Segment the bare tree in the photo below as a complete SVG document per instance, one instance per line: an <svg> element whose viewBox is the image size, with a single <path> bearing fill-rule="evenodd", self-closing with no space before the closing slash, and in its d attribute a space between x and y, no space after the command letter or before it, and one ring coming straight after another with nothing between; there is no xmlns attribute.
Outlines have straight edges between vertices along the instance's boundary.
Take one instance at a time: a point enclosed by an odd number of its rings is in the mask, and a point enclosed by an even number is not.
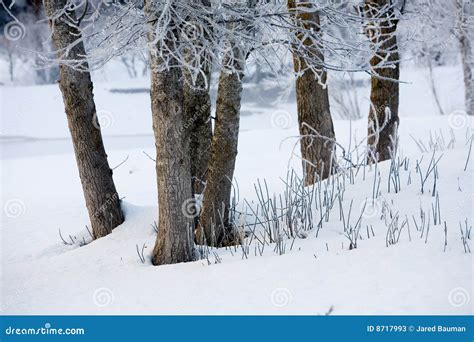
<svg viewBox="0 0 474 342"><path fill-rule="evenodd" d="M173 56L171 52L176 50L180 41L180 32L170 9L174 5L169 2L169 8L158 10L157 1L153 0L147 0L145 9L149 16L159 24L161 20L167 21L170 29L158 40L156 29L149 33L150 44L155 44L150 51L151 73L151 104L156 150L156 164L158 199L158 232L152 258L152 264L157 265L185 262L193 260L192 217L184 210L188 202L192 201L189 144L189 138L185 126L183 75L182 69Z"/></svg>
<svg viewBox="0 0 474 342"><path fill-rule="evenodd" d="M193 219L196 215L191 183L192 176L192 154L189 142L189 119L195 115L194 94L200 84L208 82L208 69L212 66L221 71L216 111L215 132L212 141L201 215L199 221L197 241L219 247L234 241L229 205L237 150L242 82L246 60L250 54L260 54L266 60L264 52L271 51L271 56L283 56L289 51L298 58L297 73L310 76L309 85L318 89L321 99L307 102L306 107L322 103L320 111L328 109L325 74L326 70L360 71L369 69L369 55L365 46L370 45L349 28L351 42L333 32L322 36L335 21L341 27L360 27L360 16L345 13L346 7L337 2L317 3L308 11L301 11L302 18L287 10L287 0L268 1L248 0L212 0L212 6L203 6L203 1L147 0L144 8L137 2L113 2L110 7L107 1L90 2L86 0L76 0L83 6L90 4L90 9L81 16L83 37L90 51L85 58L91 66L85 68L81 58L67 61L67 65L78 70L99 68L112 58L149 50L151 69L151 93L153 124L157 152L156 159L159 214L159 228L152 261L155 265L193 260ZM313 141L326 140L328 149L320 153L332 152L333 139L318 135ZM198 107L205 107L207 94L200 93ZM322 13L325 29L312 12ZM198 29L198 39L188 30L190 26ZM332 130L332 123L322 129L324 135ZM321 170L330 170L330 165L320 163ZM356 61L350 58L352 51L357 51ZM323 127L318 120L316 128ZM103 18L98 26L97 18ZM301 123L315 126L312 122ZM311 21L304 20L308 14ZM314 90L306 95L313 96ZM301 95L307 90L301 88ZM75 46L75 41L69 44Z"/></svg>
<svg viewBox="0 0 474 342"><path fill-rule="evenodd" d="M237 152L242 88L242 81L245 58L243 51L233 43L231 48L233 54L224 56L224 65L231 63L231 69L224 68L220 75L218 89L215 127L211 147L211 154L206 185L204 193L203 205L196 234L198 243L214 246L231 243L235 238L232 229L232 224L229 220L229 211L233 177Z"/></svg>
<svg viewBox="0 0 474 342"><path fill-rule="evenodd" d="M228 47L222 61L222 68L219 80L216 109L216 120L211 147L211 154L208 169L208 175L203 199L203 203L196 233L196 241L201 244L205 244L216 247L236 243L237 236L230 221L230 202L236 158L238 151L238 142L242 88L242 79L244 75L245 64L248 54L245 44L231 39L227 42ZM230 28L234 30L241 30L250 34L252 27L252 21L243 20L239 24L231 23ZM246 10L254 10L257 0L248 0L244 6Z"/></svg>
<svg viewBox="0 0 474 342"><path fill-rule="evenodd" d="M303 50L297 46L293 49L293 58L294 70L297 75L296 84L296 90L299 130L302 137L300 141L301 151L305 181L306 186L315 183L319 178L324 179L332 172L331 168L333 164L334 148L333 141L335 137L333 122L331 117L327 84L327 72L320 66L324 64L324 56L322 52L320 42L316 41L320 28L320 20L318 12L311 3L294 0L288 0L288 9L298 23L302 25L305 31L296 31L298 40L295 44L305 46L303 54L296 52ZM307 67L308 60L318 60L320 67L316 73ZM312 131L308 127L312 128L325 138L311 136ZM304 32L312 30L316 34L310 37Z"/></svg>
<svg viewBox="0 0 474 342"><path fill-rule="evenodd" d="M89 72L74 69L64 63L60 67L60 80L59 84L63 97L65 109L71 134L80 177L94 237L99 238L111 233L113 229L125 220L121 209L119 197L114 184L103 143L93 96L93 86ZM81 37L80 22L76 17L74 5L65 0L45 0L44 4L46 12L49 18L52 31L52 37L59 59L63 61L82 59L82 65L83 69L88 69L87 63L83 58L86 54Z"/></svg>
<svg viewBox="0 0 474 342"><path fill-rule="evenodd" d="M375 47L373 56L370 63L374 73L371 78L371 93L370 97L371 105L369 116L368 133L369 159L382 161L391 158L395 146L399 119L398 113L399 105L399 79L400 75L398 46L396 32L399 19L396 14L395 7L391 0L365 0L364 14L369 21L366 27L366 34Z"/></svg>

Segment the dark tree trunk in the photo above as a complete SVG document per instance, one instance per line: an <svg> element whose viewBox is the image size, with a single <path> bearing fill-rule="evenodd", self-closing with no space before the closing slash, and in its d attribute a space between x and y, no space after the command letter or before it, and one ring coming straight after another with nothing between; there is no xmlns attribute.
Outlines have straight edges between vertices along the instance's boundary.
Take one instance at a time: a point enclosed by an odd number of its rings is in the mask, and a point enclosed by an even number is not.
<svg viewBox="0 0 474 342"><path fill-rule="evenodd" d="M189 73L185 71L185 75L186 81L184 85L184 103L186 123L190 140L191 171L193 195L202 193L204 189L209 159L212 136L212 124L210 119L211 113L211 102L209 90L211 72L209 62L209 56L204 53L197 58L196 66L202 71L194 80ZM204 28L199 28L190 33L198 36L190 42L194 44L199 44L199 49L202 49L201 39L208 39L208 32L211 28L208 27ZM200 0L203 7L210 11L211 4L209 0ZM196 62L196 58L191 51L187 51L188 60ZM192 27L192 21L189 26Z"/></svg>
<svg viewBox="0 0 474 342"><path fill-rule="evenodd" d="M240 243L238 235L234 230L230 215L230 201L233 183L233 177L238 149L238 141L242 87L243 72L247 56L247 52L234 41L229 41L229 52L224 55L222 62L222 68L219 80L216 109L216 119L211 146L211 151L208 169L207 180L203 198L203 203L196 231L196 239L198 243L216 247ZM230 29L240 29L251 35L252 31L252 22L233 23L229 25ZM257 0L247 0L246 4L249 9L254 9L257 4ZM235 24L241 26L236 28Z"/></svg>
<svg viewBox="0 0 474 342"><path fill-rule="evenodd" d="M396 147L397 135L399 120L398 112L399 108L399 80L400 76L398 47L396 33L398 20L395 16L395 12L389 0L366 0L365 5L365 12L368 18L377 21L377 25L370 25L370 28L366 30L368 36L377 48L373 57L370 62L373 70L376 74L371 77L371 96L370 94L371 105L368 122L368 135L369 161L381 161L390 159L393 154ZM381 62L391 64L384 66L379 66ZM378 27L376 30L372 27Z"/></svg>
<svg viewBox="0 0 474 342"><path fill-rule="evenodd" d="M187 210L193 206L191 190L191 183L189 145L189 139L185 126L183 79L182 71L173 57L165 56L168 60L168 68L164 67L164 62L158 51L165 51L159 43L150 53L151 71L151 106L156 149L156 163L159 215L157 239L153 250L152 263L156 265L179 263L193 260L193 239L192 235L193 219L193 213ZM170 32L166 42L171 51L175 50L174 42L179 43L179 32ZM149 15L157 14L154 8L154 0L146 0L146 10ZM154 34L150 34L149 41L154 42Z"/></svg>
<svg viewBox="0 0 474 342"><path fill-rule="evenodd" d="M233 176L237 152L241 101L243 69L245 57L239 48L233 47L233 57L224 56L223 65L233 64L233 70L222 70L219 80L217 99L215 128L211 146L211 153L206 187L204 192L203 205L196 234L197 243L213 246L220 246L235 242L235 237L229 217L230 200L232 189Z"/></svg>
<svg viewBox="0 0 474 342"><path fill-rule="evenodd" d="M187 82L184 88L184 103L186 122L190 126L188 131L190 142L190 150L191 164L190 168L192 180L192 188L194 194L202 194L206 180L206 175L209 159L212 136L212 124L210 119L211 111L211 107L209 90L205 83L204 78L200 75L194 85L189 85Z"/></svg>
<svg viewBox="0 0 474 342"><path fill-rule="evenodd" d="M332 173L334 154L334 143L335 135L330 110L328 91L326 84L327 75L323 67L318 67L319 81L314 72L308 68L308 58L324 63L324 56L317 44L313 39L304 36L303 32L296 32L297 37L302 41L305 52L301 51L301 47L293 46L293 57L294 69L296 73L303 73L296 80L296 91L299 128L301 138L300 142L304 176L306 185L314 184L319 178L325 179ZM288 9L293 14L295 21L306 29L312 29L317 33L320 29L320 21L318 12L307 12L308 3L298 4L298 0L288 0ZM303 53L308 57L302 57Z"/></svg>
<svg viewBox="0 0 474 342"><path fill-rule="evenodd" d="M87 208L89 213L94 238L99 238L111 233L113 229L125 220L121 209L119 197L114 184L103 143L93 96L93 86L89 72L76 70L62 63L60 67L60 80L59 84L63 97L68 123L72 138L77 163ZM52 39L60 58L64 60L74 60L82 58L85 54L84 44L80 43L73 45L81 36L81 31L70 24L78 22L74 12L68 11L49 23L53 29ZM51 18L67 6L67 0L44 0L46 14ZM81 66L85 71L89 67L85 61ZM68 51L67 56L64 51Z"/></svg>

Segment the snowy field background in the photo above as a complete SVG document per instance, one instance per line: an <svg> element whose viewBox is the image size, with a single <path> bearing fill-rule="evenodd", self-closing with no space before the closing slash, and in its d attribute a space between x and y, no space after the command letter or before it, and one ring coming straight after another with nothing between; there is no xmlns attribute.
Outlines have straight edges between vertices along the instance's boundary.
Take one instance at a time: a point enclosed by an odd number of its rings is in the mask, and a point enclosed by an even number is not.
<svg viewBox="0 0 474 342"><path fill-rule="evenodd" d="M291 249L280 255L268 246L262 256L251 248L247 259L240 250L219 249L210 259L184 264L155 267L148 261L155 238L153 223L157 219L155 165L145 154L154 156L149 94L142 90L149 87L148 77L130 80L119 66L113 65L95 75L94 93L110 166L121 165L113 171L117 189L124 202L126 221L110 235L85 246L78 246L90 238L85 226L88 219L70 139L60 91L57 85L31 86L0 86L2 207L1 236L1 309L4 314L364 314L472 314L473 259L465 248L473 249L471 237L463 243L462 231L473 224L473 195L474 151L467 162L474 121L459 111L463 108L462 72L460 67L436 67L437 86L446 115L438 115L430 90L427 70L407 65L401 71L400 129L400 155L410 159L409 167L401 172L401 193L386 192L390 161L379 164L382 197L363 212L361 236L356 249L351 250L336 208L316 238L313 231L304 239L296 239ZM266 180L271 193L281 194L285 187L282 181L291 167L301 174L300 160L292 154L298 133L295 103L278 94L268 94L274 84L260 85L246 84L244 89L239 148L235 176L239 186L240 202L256 200L254 185L257 179ZM423 195L415 162L422 159L420 167L425 173L434 154L429 145L430 139L439 141L434 157L439 160L437 187L443 224L431 225L427 237L416 230L412 217L420 221L420 207L427 212L436 206L436 198L432 196L433 175L429 175ZM351 138L360 141L366 134L369 86L357 89L364 117L357 121L335 120L336 138L341 145L349 146ZM371 198L375 170L367 168L365 181L359 173L353 184L347 184L343 205L347 210L352 204L353 220L357 220L367 198ZM409 227L402 229L397 244L386 247L387 227L380 218L384 202L402 219L408 217ZM292 82L281 79L279 89L291 91ZM59 229L67 241L71 237L76 243L72 246L66 245L60 240ZM144 246L146 262L142 264L136 251ZM423 153L418 146L421 141L429 151ZM447 226L446 250L444 221ZM366 231L366 226L373 226L373 232Z"/></svg>

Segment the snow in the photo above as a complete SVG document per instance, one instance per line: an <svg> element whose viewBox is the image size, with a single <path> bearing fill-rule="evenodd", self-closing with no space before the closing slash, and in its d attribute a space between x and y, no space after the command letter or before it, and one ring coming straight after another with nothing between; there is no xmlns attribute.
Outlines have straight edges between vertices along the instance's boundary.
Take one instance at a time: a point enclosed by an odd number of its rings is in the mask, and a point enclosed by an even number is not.
<svg viewBox="0 0 474 342"><path fill-rule="evenodd" d="M324 314L331 310L333 314L472 314L472 254L464 252L459 223L467 220L469 226L473 224L473 196L474 150L464 171L470 147L466 136L472 135L473 120L455 111L463 108L463 91L458 88L463 75L459 67L444 67L436 69L443 104L448 116L439 116L430 93L425 70L407 66L402 71L401 98L400 155L410 158L409 169L401 171L401 193L386 192L390 162L379 163L382 196L376 203L376 214L364 216L358 248L350 250L336 207L316 238L316 231L309 232L306 239L296 239L293 248L282 255L274 254L272 246L267 246L261 257L252 247L247 260L239 248L217 250L220 264L212 254L209 263L204 259L192 263L154 267L149 261L156 234L152 226L157 214L155 165L143 152L153 156L154 150L148 92L118 93L110 89L148 88L148 79L100 79L93 85L111 167L128 160L114 171L114 179L124 204L126 221L110 235L81 247L78 242L91 240L85 226L88 220L58 86L0 87L1 110L2 214L1 228L2 290L2 314ZM254 183L259 179L266 179L270 192L278 194L284 190L282 179L290 166L301 174L300 160L291 154L297 133L295 102L251 102L245 100L259 88L246 87L235 177L238 183L240 200L255 201ZM447 145L452 131L456 139L454 147L437 151L439 178L437 182L442 220L448 227L446 252L444 225L431 225L427 239L416 230L411 217L419 218L420 206L427 212L435 200L431 193L433 176L428 177L425 194L421 194L419 176L414 168L423 155L421 167L425 172L434 152L421 153L412 136L428 145L430 136L442 133ZM344 206L347 211L352 200L353 219L358 216L367 198L371 198L375 170L367 168L365 181L360 172L352 185L347 180ZM380 207L384 201L402 219L410 218L410 240L405 226L396 245L386 246L387 227L380 218ZM361 140L366 133L366 117L356 121L335 120L337 141L347 147L351 138ZM363 114L368 112L368 88L360 88ZM58 234L60 229L64 239L76 238L74 246L64 245ZM146 262L142 265L136 251L144 245ZM366 225L373 225L374 235L367 238Z"/></svg>

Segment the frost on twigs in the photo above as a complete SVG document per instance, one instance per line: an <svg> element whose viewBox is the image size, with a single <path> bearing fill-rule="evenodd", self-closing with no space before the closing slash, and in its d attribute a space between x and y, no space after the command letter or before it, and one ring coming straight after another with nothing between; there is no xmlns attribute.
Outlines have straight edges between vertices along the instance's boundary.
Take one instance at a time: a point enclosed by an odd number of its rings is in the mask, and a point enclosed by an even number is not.
<svg viewBox="0 0 474 342"><path fill-rule="evenodd" d="M360 33L364 16L347 3L331 1L318 1L312 7L298 6L296 12L319 11L321 22L308 25L303 16L297 16L287 9L287 1L211 0L177 1L157 0L146 1L144 7L141 2L132 1L112 2L105 0L94 2L83 0L70 0L67 6L50 19L54 22L58 17L66 21L68 11L75 11L79 19L68 21L69 26L80 28L87 53L83 60L69 59L67 50L59 51L60 59L55 52L42 57L51 64L61 63L77 69L98 69L114 57L135 53L143 55L154 54L164 60L151 68L186 68L194 82L203 71L201 66L210 65L222 70L223 55L230 56L230 60L246 58L251 54L262 57L271 67L274 62L290 53L296 54L304 63L304 69L310 69L318 78L322 70L371 71L369 62L374 50L381 51L378 41L370 42ZM378 14L382 18L384 13L377 13L371 17L371 23L378 23ZM234 63L226 63L225 68L232 72ZM238 48L229 51L229 41ZM326 58L321 60L317 51L322 51ZM301 44L311 41L315 44Z"/></svg>

